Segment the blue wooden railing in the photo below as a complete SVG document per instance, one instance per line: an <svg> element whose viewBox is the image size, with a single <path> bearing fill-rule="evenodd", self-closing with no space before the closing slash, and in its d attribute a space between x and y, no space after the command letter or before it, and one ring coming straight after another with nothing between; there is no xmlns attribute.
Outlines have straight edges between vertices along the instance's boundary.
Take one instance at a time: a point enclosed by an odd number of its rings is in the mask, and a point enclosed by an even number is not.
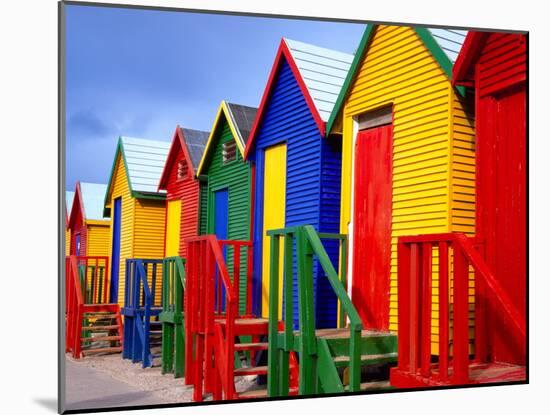
<svg viewBox="0 0 550 415"><path fill-rule="evenodd" d="M157 319L162 310L162 259L126 259L125 286L125 304L121 312L124 317L124 333L123 358L131 359L133 363L142 362L143 367L152 367L153 359L159 357L151 352L151 337L154 333L159 335L156 342L160 347L161 322Z"/></svg>

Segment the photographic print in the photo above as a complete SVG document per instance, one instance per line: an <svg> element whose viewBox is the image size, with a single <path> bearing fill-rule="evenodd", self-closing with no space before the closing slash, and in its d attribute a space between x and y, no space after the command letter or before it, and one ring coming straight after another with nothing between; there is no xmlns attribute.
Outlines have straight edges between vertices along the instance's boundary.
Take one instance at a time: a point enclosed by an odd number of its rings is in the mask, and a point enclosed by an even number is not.
<svg viewBox="0 0 550 415"><path fill-rule="evenodd" d="M527 32L276 16L61 2L62 147L65 177L64 266L60 273L62 294L64 408L66 412L244 401L399 392L422 389L527 383L527 130L528 36Z"/></svg>

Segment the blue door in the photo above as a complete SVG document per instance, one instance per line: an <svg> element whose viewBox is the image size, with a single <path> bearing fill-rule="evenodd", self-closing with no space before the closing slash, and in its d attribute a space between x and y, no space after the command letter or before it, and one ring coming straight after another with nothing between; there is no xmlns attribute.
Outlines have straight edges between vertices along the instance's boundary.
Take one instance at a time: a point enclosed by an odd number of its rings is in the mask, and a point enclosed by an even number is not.
<svg viewBox="0 0 550 415"><path fill-rule="evenodd" d="M75 241L75 252L76 256L80 256L81 237L81 235L80 234L76 234Z"/></svg>
<svg viewBox="0 0 550 415"><path fill-rule="evenodd" d="M120 242L121 232L120 228L121 224L121 199L120 197L114 200L113 225L112 255L111 266L111 275L110 298L110 302L114 303L118 302L119 274L120 254Z"/></svg>
<svg viewBox="0 0 550 415"><path fill-rule="evenodd" d="M214 232L218 240L226 240L228 237L228 189L216 191L215 194L214 201L215 205L214 228ZM222 310L225 310L225 290L222 285L222 293L221 304ZM217 305L220 293L217 292L218 282L218 275L216 272L216 285L215 300ZM223 253L225 258L227 258L226 253L226 249L224 246Z"/></svg>
<svg viewBox="0 0 550 415"><path fill-rule="evenodd" d="M216 236L219 240L223 240L227 239L228 235L228 191L229 190L226 189L215 192L215 212L214 231Z"/></svg>

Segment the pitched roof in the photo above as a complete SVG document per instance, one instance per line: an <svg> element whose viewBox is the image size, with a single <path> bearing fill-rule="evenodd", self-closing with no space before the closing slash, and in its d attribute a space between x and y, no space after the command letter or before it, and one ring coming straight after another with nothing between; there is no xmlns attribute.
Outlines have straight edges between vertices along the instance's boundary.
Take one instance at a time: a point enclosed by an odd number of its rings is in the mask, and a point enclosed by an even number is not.
<svg viewBox="0 0 550 415"><path fill-rule="evenodd" d="M246 158L252 146L264 112L276 81L276 75L284 58L290 67L322 135L325 133L325 123L329 118L353 60L353 55L289 39L283 38L280 44L274 61L254 124L250 135L245 153Z"/></svg>
<svg viewBox="0 0 550 415"><path fill-rule="evenodd" d="M236 138L239 139L241 145L243 149L246 145L246 141L249 135L257 112L257 108L242 105L226 102L228 113L227 115L231 118L233 124L238 133Z"/></svg>
<svg viewBox="0 0 550 415"><path fill-rule="evenodd" d="M105 194L107 189L107 185L101 184L81 182L77 182L74 197L73 207L69 215L68 226L73 228L79 213L80 213L83 221L95 220L96 221L106 221L110 220L104 216L104 212L103 203Z"/></svg>
<svg viewBox="0 0 550 415"><path fill-rule="evenodd" d="M353 55L289 39L282 39L287 45L291 55L308 90L323 121L327 121L333 108L350 67L353 60Z"/></svg>
<svg viewBox="0 0 550 415"><path fill-rule="evenodd" d="M447 29L437 28L428 28L428 30L443 51L447 56L453 65L455 63L459 52L465 40L468 31L464 30Z"/></svg>
<svg viewBox="0 0 550 415"><path fill-rule="evenodd" d="M191 165L191 169L194 175L195 174L205 148L209 133L202 131L183 128L178 125L175 131L161 176L159 180L158 187L159 190L166 190L173 163L175 162L178 151L181 148L187 163Z"/></svg>
<svg viewBox="0 0 550 415"><path fill-rule="evenodd" d="M257 108L231 103L222 100L219 107L201 159L197 171L197 175L200 175L204 168L209 151L211 151L213 142L216 136L216 132L223 116L227 121L233 137L242 156L244 157L244 149L254 120L256 116Z"/></svg>
<svg viewBox="0 0 550 415"><path fill-rule="evenodd" d="M194 169L196 171L201 159L210 133L203 131L184 128L179 127L181 131Z"/></svg>
<svg viewBox="0 0 550 415"><path fill-rule="evenodd" d="M478 32L470 31L467 35L455 63L453 70L453 85L463 85L471 83L473 79L472 68L473 64L477 59L481 52L486 40L490 33L486 32Z"/></svg>
<svg viewBox="0 0 550 415"><path fill-rule="evenodd" d="M435 29L420 27L412 27L416 33L450 80L452 79L452 68L457 56L466 36L467 31L448 29ZM327 123L327 134L331 132L338 116L342 110L345 99L351 87L356 74L360 67L365 55L372 37L378 25L367 25L348 73L333 110ZM456 87L457 91L463 95L465 92L462 87Z"/></svg>
<svg viewBox="0 0 550 415"><path fill-rule="evenodd" d="M105 194L104 205L107 204L109 193L113 184L114 175L119 155L122 157L130 190L132 197L143 198L157 198L161 199L165 198L165 191L158 191L158 184L162 170L166 160L170 144L169 142L151 140L121 136L119 139L107 187ZM107 217L108 209L104 208L104 212Z"/></svg>
<svg viewBox="0 0 550 415"><path fill-rule="evenodd" d="M103 204L104 198L107 188L107 184L102 184L79 182L77 186L77 191L80 190L80 196L82 199L83 218L87 220L105 220L103 213Z"/></svg>

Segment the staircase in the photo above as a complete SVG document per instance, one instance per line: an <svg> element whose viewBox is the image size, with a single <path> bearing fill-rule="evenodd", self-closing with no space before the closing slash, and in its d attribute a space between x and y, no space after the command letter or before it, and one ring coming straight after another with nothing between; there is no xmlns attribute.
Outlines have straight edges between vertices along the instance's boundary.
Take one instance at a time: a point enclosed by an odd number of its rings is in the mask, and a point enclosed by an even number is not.
<svg viewBox="0 0 550 415"><path fill-rule="evenodd" d="M184 290L186 277L185 270L185 260L178 256L174 257L168 257L163 260L162 271L162 311L159 316L159 321L162 322L162 374L173 373L175 378L183 377L185 368L185 357L184 353L185 347L184 322L183 308Z"/></svg>
<svg viewBox="0 0 550 415"><path fill-rule="evenodd" d="M397 337L389 332L363 330L360 318L345 290L346 278L347 239L345 235L318 233L310 225L267 231L271 239L270 271L268 397L286 396L291 393L290 382L292 378L290 360L292 353L299 353L299 395L306 395L388 389L389 367L397 361ZM314 256L323 269L339 301L340 327L331 329L315 329L313 286L313 260ZM321 240L338 240L340 245L340 276L336 271L322 243ZM284 274L283 283L283 322L278 322L279 263L281 238L284 246L283 259ZM298 291L299 330L293 331L293 279L297 279ZM296 245L297 271L295 277L293 270L293 251ZM343 327L348 316L349 326Z"/></svg>
<svg viewBox="0 0 550 415"><path fill-rule="evenodd" d="M440 234L400 237L398 241L399 342L399 355L398 366L392 369L390 379L392 386L401 388L492 383L499 382L526 382L526 366L497 361L492 357L491 336L491 318L505 319L513 334L508 343L526 346L526 324L524 314L515 308L508 296L483 259L483 242L459 233ZM432 286L438 285L439 316L438 339L438 356L432 356L431 346L432 330L431 324L432 304ZM469 310L469 285L471 269L475 277L474 314L474 339L471 345L469 333L471 317ZM431 260L437 254L438 262Z"/></svg>
<svg viewBox="0 0 550 415"><path fill-rule="evenodd" d="M84 357L93 355L122 352L122 322L119 309L111 304L100 305L102 304L94 305L86 304L83 308L83 318L81 344L81 353Z"/></svg>
<svg viewBox="0 0 550 415"><path fill-rule="evenodd" d="M158 259L126 259L125 288L125 303L121 313L124 317L124 340L123 359L131 359L133 363L141 362L143 368L154 366L154 360L161 358L162 322L158 319L162 309L162 299L161 295L162 285L162 273L161 266L163 261Z"/></svg>
<svg viewBox="0 0 550 415"><path fill-rule="evenodd" d="M186 383L194 385L193 401L200 401L204 399L203 392L211 393L214 400L229 400L258 398L267 396L267 388L244 391L238 388L238 380L245 376L256 376L267 375L267 368L265 364L267 349L268 320L254 317L251 312L251 270L252 244L247 241L218 241L214 235L206 235L188 240L187 284L185 294L186 338L186 354L185 375ZM233 268L230 275L226 263L226 258L232 258ZM247 279L245 289L240 284L241 274L246 275ZM291 367L296 370L297 365L294 355ZM246 264L246 273L241 273L242 263ZM292 388L297 392L297 383ZM243 258L246 251L247 258ZM297 382L297 375L293 380Z"/></svg>
<svg viewBox="0 0 550 415"><path fill-rule="evenodd" d="M123 329L119 304L111 304L107 302L109 289L108 257L93 257L71 256L66 258L66 352L70 352L75 359L87 356L121 352L123 343Z"/></svg>
<svg viewBox="0 0 550 415"><path fill-rule="evenodd" d="M350 391L349 377L350 353L350 340L349 329L338 329L334 330L316 330L317 346L317 375L319 383L317 393L330 393ZM359 387L360 391L389 389L389 366L397 361L397 337L388 332L383 332L367 330L361 330L360 355L359 361L361 381Z"/></svg>

